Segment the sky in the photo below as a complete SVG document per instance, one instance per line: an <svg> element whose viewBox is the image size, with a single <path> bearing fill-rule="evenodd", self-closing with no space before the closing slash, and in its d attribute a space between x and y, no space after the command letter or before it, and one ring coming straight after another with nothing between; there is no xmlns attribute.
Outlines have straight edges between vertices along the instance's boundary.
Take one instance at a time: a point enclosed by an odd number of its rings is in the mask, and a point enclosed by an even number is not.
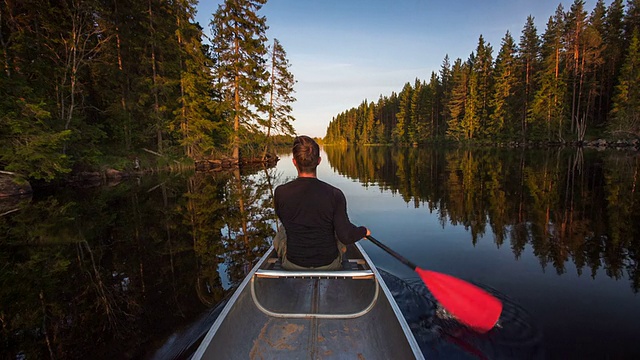
<svg viewBox="0 0 640 360"><path fill-rule="evenodd" d="M337 114L360 105L364 100L377 101L380 97L400 92L405 83L418 79L428 81L433 71L438 72L447 54L452 64L456 58L467 59L477 46L480 34L492 46L494 60L505 34L508 30L518 43L528 15L532 15L539 35L543 34L548 20L560 3L567 11L574 1L543 0L298 0L269 0L258 13L267 19L267 35L271 42L276 37L286 51L296 81L293 108L294 126L298 135L304 134L315 137L324 137L329 123ZM205 34L211 36L209 24L214 13L223 0L198 0L196 20L205 30ZM586 0L584 9L590 14L597 0Z"/></svg>

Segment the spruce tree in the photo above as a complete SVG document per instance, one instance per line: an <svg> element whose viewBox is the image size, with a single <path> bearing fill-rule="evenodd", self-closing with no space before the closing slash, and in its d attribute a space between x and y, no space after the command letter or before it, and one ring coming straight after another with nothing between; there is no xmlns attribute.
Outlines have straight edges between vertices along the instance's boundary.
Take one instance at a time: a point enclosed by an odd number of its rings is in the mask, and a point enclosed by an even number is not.
<svg viewBox="0 0 640 360"><path fill-rule="evenodd" d="M267 0L226 0L219 7L214 15L211 23L213 34L212 42L216 56L216 67L215 74L224 105L231 118L233 132L232 137L232 157L239 160L240 154L241 138L246 138L248 134L255 129L259 119L259 114L265 112L266 108L265 100L267 96L269 74L266 69L265 55L267 54L266 39L266 18L257 14Z"/></svg>
<svg viewBox="0 0 640 360"><path fill-rule="evenodd" d="M562 37L564 26L564 11L562 5L558 5L555 14L549 18L543 38L541 48L542 61L540 70L537 75L538 89L534 97L534 103L532 109L532 126L535 133L533 138L550 140L564 140L565 131L566 101L567 86L564 74L563 49Z"/></svg>
<svg viewBox="0 0 640 360"><path fill-rule="evenodd" d="M539 69L540 59L540 40L537 34L537 30L534 24L534 17L528 16L526 23L524 27L520 38L518 59L520 68L519 75L520 81L518 95L521 99L521 107L519 111L519 115L521 124L521 135L524 140L527 136L527 124L529 120L531 109L530 109L536 90L535 75Z"/></svg>
<svg viewBox="0 0 640 360"><path fill-rule="evenodd" d="M479 70L483 67L477 63L475 54L472 53L467 61L468 70L467 85L466 89L467 93L467 101L465 102L464 115L462 119L462 128L464 135L464 139L468 140L475 139L483 129L483 125L486 119L482 117L483 112L484 98L485 97L483 84L485 79L484 77L485 73ZM484 61L479 62L484 64Z"/></svg>
<svg viewBox="0 0 640 360"><path fill-rule="evenodd" d="M268 117L265 126L267 128L265 146L263 154L265 160L268 150L273 129L275 133L287 135L294 135L295 131L291 123L294 119L292 115L292 108L291 104L297 100L293 97L295 81L293 74L289 70L290 65L284 49L278 40L274 39L271 51L269 86L269 96Z"/></svg>
<svg viewBox="0 0 640 360"><path fill-rule="evenodd" d="M625 16L624 17L624 34L626 42L625 42L628 46L632 40L634 31L640 30L640 0L627 0Z"/></svg>
<svg viewBox="0 0 640 360"><path fill-rule="evenodd" d="M411 115L411 103L413 92L414 90L409 82L407 82L398 96L399 98L399 108L396 114L397 123L393 129L393 140L398 143L405 143L410 141L409 133L410 129Z"/></svg>
<svg viewBox="0 0 640 360"><path fill-rule="evenodd" d="M463 64L460 58L457 58L452 67L451 74L452 78L451 85L451 92L450 99L447 105L448 117L446 137L458 141L462 140L466 138L463 123L465 116L466 104L468 100L467 90L469 78L469 67L467 63Z"/></svg>
<svg viewBox="0 0 640 360"><path fill-rule="evenodd" d="M517 115L515 99L515 91L517 83L517 77L516 50L514 40L508 30L502 40L501 47L496 60L496 64L494 74L494 83L493 95L490 103L492 110L485 132L490 139L494 140L507 134L512 135L518 126L515 119Z"/></svg>
<svg viewBox="0 0 640 360"><path fill-rule="evenodd" d="M635 30L623 65L620 74L619 81L613 101L613 107L611 113L611 121L609 129L615 136L627 137L631 136L636 137L640 136L640 35L640 31Z"/></svg>
<svg viewBox="0 0 640 360"><path fill-rule="evenodd" d="M212 155L216 141L213 137L214 132L220 131L223 127L217 107L211 95L211 86L213 79L211 72L213 66L211 55L207 53L208 49L202 45L201 40L203 36L202 28L194 22L196 0L175 0L174 5L175 9L174 13L176 25L176 40L179 47L179 83L180 89L177 106L174 112L175 116L170 126L178 133L177 137L184 150L184 154L193 159L199 159Z"/></svg>
<svg viewBox="0 0 640 360"><path fill-rule="evenodd" d="M470 102L467 104L474 109L466 111L470 117L468 121L470 125L470 134L474 134L470 138L481 134L489 117L490 110L489 103L492 91L493 50L490 44L486 43L482 35L480 35L477 46L474 59L472 63L472 72L470 80Z"/></svg>
<svg viewBox="0 0 640 360"><path fill-rule="evenodd" d="M431 76L425 96L427 98L428 122L427 137L435 138L440 136L439 132L441 124L440 121L440 113L442 105L442 86L439 78L434 70L431 75Z"/></svg>
<svg viewBox="0 0 640 360"><path fill-rule="evenodd" d="M607 9L604 25L603 43L607 45L603 55L604 64L602 68L602 82L597 111L597 115L604 123L608 123L608 117L612 104L612 100L614 93L614 88L617 83L617 79L624 54L624 36L623 21L624 13L623 0L614 0Z"/></svg>
<svg viewBox="0 0 640 360"><path fill-rule="evenodd" d="M443 124L438 128L437 135L443 137L446 133L446 127L449 122L449 115L448 104L451 97L452 80L451 67L448 54L446 54L439 72L440 84L440 92L439 101L441 105L440 110L438 114L439 118L439 124Z"/></svg>

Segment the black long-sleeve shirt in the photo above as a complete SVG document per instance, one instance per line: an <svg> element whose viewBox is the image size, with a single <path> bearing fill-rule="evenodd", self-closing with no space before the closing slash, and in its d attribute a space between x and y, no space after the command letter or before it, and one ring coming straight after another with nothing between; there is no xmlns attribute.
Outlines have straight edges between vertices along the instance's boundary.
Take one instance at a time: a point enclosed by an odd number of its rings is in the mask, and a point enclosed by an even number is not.
<svg viewBox="0 0 640 360"><path fill-rule="evenodd" d="M277 187L274 194L275 210L285 229L287 240L287 259L297 265L307 267L316 267L328 265L338 257L337 239L346 245L354 243L366 235L366 228L357 226L351 223L347 214L345 197L341 190L316 178L299 177L295 180Z"/></svg>

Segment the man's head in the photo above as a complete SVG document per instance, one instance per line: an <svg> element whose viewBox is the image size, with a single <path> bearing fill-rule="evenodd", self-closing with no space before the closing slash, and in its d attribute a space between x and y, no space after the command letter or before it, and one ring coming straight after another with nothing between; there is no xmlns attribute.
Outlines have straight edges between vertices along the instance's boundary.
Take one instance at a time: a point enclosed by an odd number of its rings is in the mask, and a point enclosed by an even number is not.
<svg viewBox="0 0 640 360"><path fill-rule="evenodd" d="M317 166L320 162L319 150L319 146L311 137L304 135L302 135L295 138L293 145L293 161L299 173L308 174L314 174L315 176Z"/></svg>

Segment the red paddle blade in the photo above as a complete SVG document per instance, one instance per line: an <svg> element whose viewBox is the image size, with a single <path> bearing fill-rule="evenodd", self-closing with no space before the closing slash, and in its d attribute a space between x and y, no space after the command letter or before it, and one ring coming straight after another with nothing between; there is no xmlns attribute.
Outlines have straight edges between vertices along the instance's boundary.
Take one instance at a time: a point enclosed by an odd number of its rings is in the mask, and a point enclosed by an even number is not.
<svg viewBox="0 0 640 360"><path fill-rule="evenodd" d="M422 269L416 267L415 270L428 288L441 305L461 322L466 325L473 328L480 333L484 333L492 329L499 319L502 309L502 303L496 298L480 288L462 280L449 275Z"/></svg>

